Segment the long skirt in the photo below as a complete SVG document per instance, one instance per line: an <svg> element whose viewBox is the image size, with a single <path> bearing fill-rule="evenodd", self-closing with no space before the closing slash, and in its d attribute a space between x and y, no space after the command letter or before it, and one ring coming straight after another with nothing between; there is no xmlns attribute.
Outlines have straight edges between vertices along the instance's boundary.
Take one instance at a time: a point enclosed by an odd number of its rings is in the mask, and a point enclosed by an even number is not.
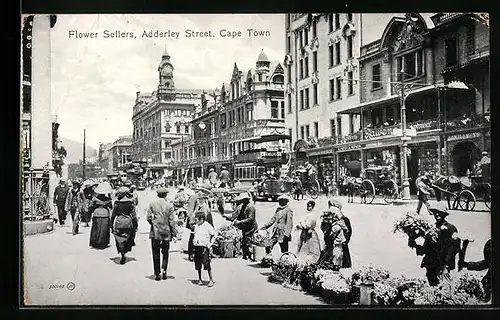
<svg viewBox="0 0 500 320"><path fill-rule="evenodd" d="M114 235L117 249L118 253L123 253L123 254L131 251L133 246L135 246L135 233L136 235L135 229L132 229L128 228L126 229L119 229L115 230Z"/></svg>
<svg viewBox="0 0 500 320"><path fill-rule="evenodd" d="M327 246L321 253L319 258L317 262L317 264L327 263L331 263L338 269L342 268L343 253L343 249L341 244L336 244L338 245L331 246Z"/></svg>
<svg viewBox="0 0 500 320"><path fill-rule="evenodd" d="M100 249L104 249L109 245L110 241L110 217L92 217L92 226L90 236L90 246L94 248Z"/></svg>
<svg viewBox="0 0 500 320"><path fill-rule="evenodd" d="M343 256L342 259L342 268L350 268L352 267L352 263L349 248L347 242L342 245Z"/></svg>
<svg viewBox="0 0 500 320"><path fill-rule="evenodd" d="M298 243L297 258L303 258L309 261L315 262L319 259L321 251L319 238L317 232L314 230L302 230L299 239Z"/></svg>

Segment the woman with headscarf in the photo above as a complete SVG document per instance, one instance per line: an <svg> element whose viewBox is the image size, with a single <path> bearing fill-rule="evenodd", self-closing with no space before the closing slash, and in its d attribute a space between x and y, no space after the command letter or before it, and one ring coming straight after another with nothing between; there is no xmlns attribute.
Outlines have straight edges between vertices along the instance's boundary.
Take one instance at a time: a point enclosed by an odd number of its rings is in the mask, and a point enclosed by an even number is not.
<svg viewBox="0 0 500 320"><path fill-rule="evenodd" d="M333 270L338 270L342 267L343 253L343 245L346 241L344 233L343 223L339 209L335 207L331 207L329 210L324 212L323 219L321 226L324 236L325 248L323 249L317 262L318 266L326 263L333 264Z"/></svg>
<svg viewBox="0 0 500 320"><path fill-rule="evenodd" d="M349 243L351 238L352 233L352 229L350 219L346 216L344 214L342 210L342 204L337 200L331 197L328 202L329 208L337 208L339 211L343 222L340 227L343 227L344 235L346 240L343 244L343 251L342 268L351 268L352 264L349 247Z"/></svg>
<svg viewBox="0 0 500 320"><path fill-rule="evenodd" d="M317 223L318 216L318 212L314 210L315 206L315 201L311 200L307 202L307 208L306 206L307 213L303 220L295 227L301 231L299 239L297 253L297 257L302 257L313 262L317 261L320 255L321 250L319 238L317 233L315 230Z"/></svg>
<svg viewBox="0 0 500 320"><path fill-rule="evenodd" d="M90 234L90 246L97 249L104 249L109 245L110 239L110 230L111 226L110 221L110 213L112 209L112 202L110 196L111 192L104 183L102 183L96 187L90 210L92 213L92 226Z"/></svg>
<svg viewBox="0 0 500 320"><path fill-rule="evenodd" d="M124 264L126 260L125 254L130 251L135 244L135 236L138 224L135 208L134 196L127 187L121 187L117 193L117 198L114 204L111 219L111 225L116 243L117 250L121 255L120 264Z"/></svg>

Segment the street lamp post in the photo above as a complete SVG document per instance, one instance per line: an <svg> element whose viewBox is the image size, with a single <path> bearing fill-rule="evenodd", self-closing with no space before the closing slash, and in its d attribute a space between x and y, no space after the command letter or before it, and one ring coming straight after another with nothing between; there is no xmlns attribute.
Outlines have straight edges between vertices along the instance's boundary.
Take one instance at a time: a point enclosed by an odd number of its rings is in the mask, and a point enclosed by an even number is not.
<svg viewBox="0 0 500 320"><path fill-rule="evenodd" d="M408 84L401 83L400 101L401 103L401 122L402 138L401 136L402 144L402 150L401 155L402 159L401 172L401 182L403 194L402 195L403 200L410 200L410 187L408 171L408 142L411 138L407 136L407 132L406 129L407 125L406 120L406 109L405 102L406 98L405 94L405 88ZM411 87L411 83L409 86Z"/></svg>

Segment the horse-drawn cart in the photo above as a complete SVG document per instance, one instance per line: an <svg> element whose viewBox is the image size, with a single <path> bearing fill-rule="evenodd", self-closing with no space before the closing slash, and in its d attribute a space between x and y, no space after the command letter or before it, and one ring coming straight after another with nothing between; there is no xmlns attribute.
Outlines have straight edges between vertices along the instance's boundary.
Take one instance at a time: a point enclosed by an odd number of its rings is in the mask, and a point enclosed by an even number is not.
<svg viewBox="0 0 500 320"><path fill-rule="evenodd" d="M376 195L382 196L385 202L389 204L394 202L398 197L399 193L399 189L394 177L393 168L386 166L379 166L375 167L366 168L362 173L360 178L349 177L345 179L343 183L347 189L349 202L351 202L354 193L358 193L361 198L361 203L366 203L371 204L373 201Z"/></svg>

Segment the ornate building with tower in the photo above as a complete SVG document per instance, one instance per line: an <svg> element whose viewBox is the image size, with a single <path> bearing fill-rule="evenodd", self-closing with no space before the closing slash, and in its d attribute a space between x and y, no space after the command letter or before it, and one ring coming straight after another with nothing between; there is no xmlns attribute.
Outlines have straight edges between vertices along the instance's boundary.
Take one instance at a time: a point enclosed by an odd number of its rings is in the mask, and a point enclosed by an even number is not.
<svg viewBox="0 0 500 320"><path fill-rule="evenodd" d="M135 160L147 161L149 169L148 175L155 177L170 175L173 169L172 141L191 135L191 121L196 107L201 105L204 90L188 89L182 89L176 88L174 80L174 67L172 63L170 54L165 49L157 70L158 74L158 86L156 90L150 93L137 92L132 118L133 128L131 152Z"/></svg>

